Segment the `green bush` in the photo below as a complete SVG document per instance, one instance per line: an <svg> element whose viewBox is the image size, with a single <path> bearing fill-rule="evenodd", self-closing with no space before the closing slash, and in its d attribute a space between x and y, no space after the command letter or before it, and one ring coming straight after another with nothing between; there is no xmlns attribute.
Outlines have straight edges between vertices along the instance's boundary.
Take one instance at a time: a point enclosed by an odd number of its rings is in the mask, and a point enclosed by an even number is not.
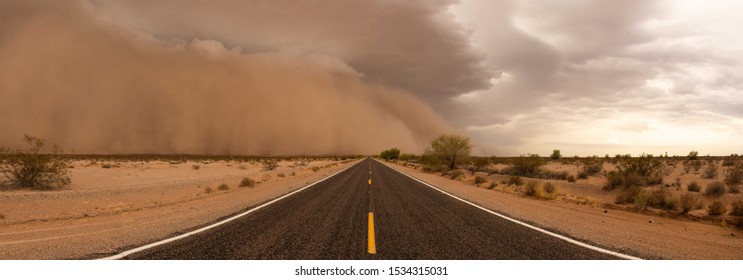
<svg viewBox="0 0 743 280"><path fill-rule="evenodd" d="M43 152L45 141L39 138L33 137L26 135L23 140L30 146L27 151L19 150L14 153L2 152L3 161L0 161L0 173L3 175L0 178L0 186L11 189L28 188L39 190L47 190L63 188L71 183L68 170L68 162L61 156L62 152L61 148L55 145L49 152Z"/></svg>
<svg viewBox="0 0 743 280"><path fill-rule="evenodd" d="M704 204L698 194L688 193L682 194L679 200L679 205L683 214L687 213L692 210L695 210L704 208Z"/></svg>
<svg viewBox="0 0 743 280"><path fill-rule="evenodd" d="M541 158L538 154L531 154L527 155L522 155L518 158L514 158L511 169L509 173L513 175L519 176L532 177L539 177L541 168L544 164Z"/></svg>
<svg viewBox="0 0 743 280"><path fill-rule="evenodd" d="M738 216L743 216L743 200L739 200L732 203L731 215Z"/></svg>
<svg viewBox="0 0 743 280"><path fill-rule="evenodd" d="M400 156L400 150L396 148L390 148L392 149L385 150L380 153L380 158L384 159L385 160L394 160L399 158Z"/></svg>
<svg viewBox="0 0 743 280"><path fill-rule="evenodd" d="M705 191L705 194L709 196L718 197L723 195L726 193L726 189L724 184L722 182L718 181L712 181L707 187Z"/></svg>
<svg viewBox="0 0 743 280"><path fill-rule="evenodd" d="M690 153L688 155L688 159L691 160L696 160L698 157L698 151L690 151Z"/></svg>
<svg viewBox="0 0 743 280"><path fill-rule="evenodd" d="M239 185L239 187L251 187L251 188L255 186L256 185L256 181L251 178L245 177L245 179L244 177Z"/></svg>
<svg viewBox="0 0 743 280"><path fill-rule="evenodd" d="M724 215L727 211L727 209L723 203L718 200L713 201L708 207L708 211L709 215Z"/></svg>
<svg viewBox="0 0 743 280"><path fill-rule="evenodd" d="M555 149L550 156L550 158L554 160L558 160L562 158L562 156L559 149Z"/></svg>
<svg viewBox="0 0 743 280"><path fill-rule="evenodd" d="M701 187L700 186L697 182L693 181L687 185L687 190L690 192L699 192L701 191Z"/></svg>

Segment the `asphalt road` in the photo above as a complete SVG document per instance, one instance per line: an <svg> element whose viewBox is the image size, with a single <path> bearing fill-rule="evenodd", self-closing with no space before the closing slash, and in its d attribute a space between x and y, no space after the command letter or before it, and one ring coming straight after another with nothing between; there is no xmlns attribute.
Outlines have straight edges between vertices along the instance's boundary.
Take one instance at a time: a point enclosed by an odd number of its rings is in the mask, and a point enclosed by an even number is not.
<svg viewBox="0 0 743 280"><path fill-rule="evenodd" d="M238 219L207 231L127 256L128 259L615 259L616 257L585 248L503 219L455 199L409 178L374 160L367 159L318 184Z"/></svg>

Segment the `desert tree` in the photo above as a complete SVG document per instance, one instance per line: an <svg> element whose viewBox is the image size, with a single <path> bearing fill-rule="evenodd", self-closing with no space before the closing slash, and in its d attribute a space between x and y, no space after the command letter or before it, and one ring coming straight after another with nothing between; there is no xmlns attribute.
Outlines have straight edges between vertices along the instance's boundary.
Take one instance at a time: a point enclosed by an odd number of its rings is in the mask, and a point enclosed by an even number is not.
<svg viewBox="0 0 743 280"><path fill-rule="evenodd" d="M390 148L392 149L385 150L380 153L380 158L387 160L391 160L398 159L400 156L400 150L396 148Z"/></svg>
<svg viewBox="0 0 743 280"><path fill-rule="evenodd" d="M433 140L428 148L427 148L425 153L447 165L449 169L455 169L459 164L467 161L471 153L472 145L469 138L465 136L455 135L441 135Z"/></svg>
<svg viewBox="0 0 743 280"><path fill-rule="evenodd" d="M44 151L45 141L39 138L26 135L23 140L30 146L27 150L18 150L12 153L5 149L2 152L2 161L0 161L0 184L4 188L16 189L21 188L28 188L40 190L46 190L62 188L70 184L71 180L68 173L68 163L61 155L63 150L54 144L50 151Z"/></svg>
<svg viewBox="0 0 743 280"><path fill-rule="evenodd" d="M550 156L550 158L554 160L558 160L562 158L562 157L561 153L559 149L555 149Z"/></svg>

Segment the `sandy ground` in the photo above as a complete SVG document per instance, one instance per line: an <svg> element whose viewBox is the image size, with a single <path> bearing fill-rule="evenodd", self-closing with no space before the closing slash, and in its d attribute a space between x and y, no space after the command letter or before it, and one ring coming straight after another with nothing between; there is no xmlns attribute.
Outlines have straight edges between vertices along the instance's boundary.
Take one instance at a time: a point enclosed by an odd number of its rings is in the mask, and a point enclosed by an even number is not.
<svg viewBox="0 0 743 280"><path fill-rule="evenodd" d="M656 259L743 259L743 231L729 227L723 227L708 221L694 221L693 217L677 215L672 217L665 217L626 210L607 209L606 205L614 201L615 193L602 191L601 187L605 179L598 176L571 183L565 181L549 180L557 186L560 197L556 200L539 200L521 195L513 190L500 185L494 189L487 189L488 182L477 186L472 183L473 176L469 174L457 180L452 180L439 174L427 173L408 167L387 163L391 167L403 171L464 199L506 215L553 231L565 234L579 240L643 258ZM704 186L709 180L700 180L694 173L684 174L682 167L678 166L667 176L682 175L682 186L693 179ZM554 170L566 170L573 174L577 173L577 167L570 165L561 165L553 163L545 167ZM499 182L510 177L501 175L488 175L484 173L478 173L474 176L486 176L489 182ZM727 194L721 199L731 201L742 195ZM548 181L524 178L527 181ZM604 166L610 170L614 166Z"/></svg>
<svg viewBox="0 0 743 280"><path fill-rule="evenodd" d="M210 161L174 163L158 161L146 162L105 162L75 161L71 170L72 185L61 191L39 191L21 190L0 192L0 259L67 259L103 257L114 253L123 248L128 248L162 239L214 221L305 186L348 166L354 162L324 161L315 160L300 166L299 161L281 161L275 170L263 172L261 163ZM237 186L245 176L260 182L251 188ZM220 184L228 184L229 190L218 190ZM311 167L320 167L316 173Z"/></svg>

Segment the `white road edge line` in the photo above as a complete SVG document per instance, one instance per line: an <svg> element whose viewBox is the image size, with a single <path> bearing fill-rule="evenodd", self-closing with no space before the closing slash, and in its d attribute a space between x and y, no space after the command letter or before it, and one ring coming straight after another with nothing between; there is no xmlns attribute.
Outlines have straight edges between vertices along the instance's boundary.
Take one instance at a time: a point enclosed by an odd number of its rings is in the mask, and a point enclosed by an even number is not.
<svg viewBox="0 0 743 280"><path fill-rule="evenodd" d="M394 168L388 167L391 169L440 192L451 197L494 215L504 219L548 235L568 242L576 245L602 253L630 260L642 260L641 258L612 251L584 243L566 236L561 235L523 222L506 216L493 211L458 197L443 190L417 178Z"/></svg>
<svg viewBox="0 0 743 280"><path fill-rule="evenodd" d="M328 179L353 167L363 161L363 160L358 163L354 164L313 183L263 204L237 215L213 224L163 240L145 245L125 251L116 255L98 259L96 260L115 260L120 259L132 254L152 248L178 240L185 238L192 235L197 234L230 222L247 215L262 208L302 191Z"/></svg>

